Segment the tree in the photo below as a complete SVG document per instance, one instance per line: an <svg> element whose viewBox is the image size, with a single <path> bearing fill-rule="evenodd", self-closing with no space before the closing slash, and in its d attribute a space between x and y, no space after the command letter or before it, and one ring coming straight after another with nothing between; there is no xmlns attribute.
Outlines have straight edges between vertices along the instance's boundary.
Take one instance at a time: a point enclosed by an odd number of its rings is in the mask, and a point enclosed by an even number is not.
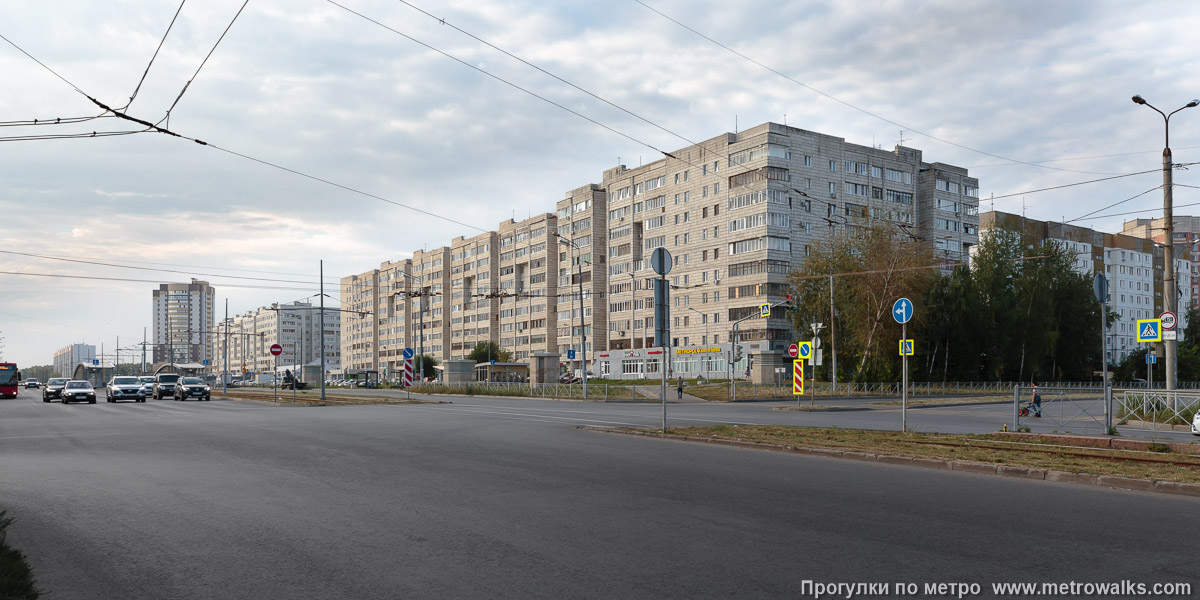
<svg viewBox="0 0 1200 600"><path fill-rule="evenodd" d="M900 338L901 326L894 321L891 312L892 304L900 297L923 298L933 279L933 258L928 244L891 223L881 221L861 222L846 225L845 235L829 234L819 242L802 267L792 273L790 279L797 298L796 326L803 330L811 320L826 321L826 317L835 322L838 334L838 353L850 379L861 381L898 377L899 363L894 352L894 341ZM836 314L829 316L829 287L832 274L835 281L834 301Z"/></svg>
<svg viewBox="0 0 1200 600"><path fill-rule="evenodd" d="M489 341L485 342L479 342L472 351L466 357L467 359L474 360L477 364L494 360L498 362L511 362L512 356L510 352L500 349L494 342Z"/></svg>
<svg viewBox="0 0 1200 600"><path fill-rule="evenodd" d="M418 364L421 364L422 377L431 379L435 377L437 372L434 367L440 364L440 360L433 356L426 354L422 354L414 357L414 369L416 369Z"/></svg>

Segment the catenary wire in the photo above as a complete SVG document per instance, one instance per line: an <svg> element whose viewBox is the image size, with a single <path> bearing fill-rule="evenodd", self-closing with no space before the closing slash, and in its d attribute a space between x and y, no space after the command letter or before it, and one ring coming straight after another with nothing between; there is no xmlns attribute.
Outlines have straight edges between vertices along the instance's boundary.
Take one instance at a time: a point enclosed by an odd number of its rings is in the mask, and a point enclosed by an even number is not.
<svg viewBox="0 0 1200 600"><path fill-rule="evenodd" d="M98 138L130 135L147 132L149 130L144 129L142 130L134 130L103 132L97 132L73 134L39 135L17 136L4 136L0 137L0 142L35 141L66 139Z"/></svg>
<svg viewBox="0 0 1200 600"><path fill-rule="evenodd" d="M165 121L169 122L171 112L179 102L208 60L214 52L248 4L249 0L245 1L216 42L202 61L191 78L185 84L177 97L169 108L167 109L166 114L158 123Z"/></svg>
<svg viewBox="0 0 1200 600"><path fill-rule="evenodd" d="M1079 217L1064 222L1067 223L1082 220L1095 214L1133 200L1156 190L1164 188L1162 184L1128 198L1114 203L1100 209L1095 210Z"/></svg>
<svg viewBox="0 0 1200 600"><path fill-rule="evenodd" d="M518 85L435 47L397 30L383 23L347 7L333 0L325 0L329 3L396 34L478 72L563 110L633 142L651 149L666 156L673 156L673 155L654 146L585 115L566 106Z"/></svg>
<svg viewBox="0 0 1200 600"><path fill-rule="evenodd" d="M187 0L182 0L179 6L162 37L159 44L147 65L143 74L124 109L128 109L137 96L158 54L163 46L181 11Z"/></svg>
<svg viewBox="0 0 1200 600"><path fill-rule="evenodd" d="M127 282L161 284L161 280L138 279L110 277L90 276L27 272L9 271L0 271L0 275L9 275L35 277L92 280L104 281ZM310 288L277 286L261 286L257 285L222 283L222 287L254 289L301 291L314 291Z"/></svg>
<svg viewBox="0 0 1200 600"><path fill-rule="evenodd" d="M305 277L309 274L300 273L242 269L214 266L203 266L172 263L167 263L110 258L109 261L117 263L126 263L186 268L220 270L249 273L255 273L272 275ZM97 260L91 257L44 255L53 258L58 258L88 260ZM331 281L339 281L341 277L333 276L326 276L324 280Z"/></svg>
<svg viewBox="0 0 1200 600"><path fill-rule="evenodd" d="M749 62L802 87L854 110L903 129L958 148L999 159L1021 164L1045 169L1086 174L1115 174L1113 173L1075 170L1052 167L1030 162L1013 159L967 146L938 137L895 121L850 103L804 83L735 50L639 0L633 1L698 36L736 55Z"/></svg>
<svg viewBox="0 0 1200 600"><path fill-rule="evenodd" d="M989 197L988 200L995 200L1025 195L1035 193L1060 189L1121 178L1152 173L1161 173L1162 169L1154 169L1150 170L1124 174L1114 176L1091 180L1060 185L1032 190ZM1188 165L1197 163L1187 163Z"/></svg>
<svg viewBox="0 0 1200 600"><path fill-rule="evenodd" d="M253 281L259 281L281 283L318 284L314 281L306 281L275 279L267 278L192 272L177 270L126 265L83 259L60 257L31 253L20 252L8 250L0 250L0 253L13 255L75 263L148 271L173 273L191 275L199 275L205 277L213 277Z"/></svg>

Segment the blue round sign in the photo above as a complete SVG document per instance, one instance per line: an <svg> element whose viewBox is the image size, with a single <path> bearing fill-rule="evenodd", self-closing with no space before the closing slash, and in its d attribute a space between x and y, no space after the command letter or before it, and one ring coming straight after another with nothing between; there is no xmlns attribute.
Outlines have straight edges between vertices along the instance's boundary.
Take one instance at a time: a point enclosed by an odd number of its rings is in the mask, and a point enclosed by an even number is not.
<svg viewBox="0 0 1200 600"><path fill-rule="evenodd" d="M913 316L913 304L908 298L899 298L894 304L892 310L893 316L896 322L903 324L908 322Z"/></svg>
<svg viewBox="0 0 1200 600"><path fill-rule="evenodd" d="M403 359L412 359L414 356L414 352L412 348L403 348Z"/></svg>

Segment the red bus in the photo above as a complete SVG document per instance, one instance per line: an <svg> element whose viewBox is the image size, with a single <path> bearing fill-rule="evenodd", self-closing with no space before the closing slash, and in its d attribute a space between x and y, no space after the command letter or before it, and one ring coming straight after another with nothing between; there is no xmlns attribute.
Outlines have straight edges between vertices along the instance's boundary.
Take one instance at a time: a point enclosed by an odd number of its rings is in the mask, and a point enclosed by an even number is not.
<svg viewBox="0 0 1200 600"><path fill-rule="evenodd" d="M0 363L0 397L16 398L18 394L18 390L20 374L15 363Z"/></svg>

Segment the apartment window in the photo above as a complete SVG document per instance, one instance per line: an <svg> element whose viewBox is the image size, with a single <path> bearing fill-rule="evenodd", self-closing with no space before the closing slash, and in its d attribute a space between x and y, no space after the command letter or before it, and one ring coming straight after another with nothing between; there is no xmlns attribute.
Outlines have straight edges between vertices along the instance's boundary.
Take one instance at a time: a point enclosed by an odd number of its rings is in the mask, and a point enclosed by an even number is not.
<svg viewBox="0 0 1200 600"><path fill-rule="evenodd" d="M836 161L834 160L830 160L829 163L829 171L832 172L836 172Z"/></svg>
<svg viewBox="0 0 1200 600"><path fill-rule="evenodd" d="M804 156L804 166L809 167L813 166L812 165L812 156Z"/></svg>

